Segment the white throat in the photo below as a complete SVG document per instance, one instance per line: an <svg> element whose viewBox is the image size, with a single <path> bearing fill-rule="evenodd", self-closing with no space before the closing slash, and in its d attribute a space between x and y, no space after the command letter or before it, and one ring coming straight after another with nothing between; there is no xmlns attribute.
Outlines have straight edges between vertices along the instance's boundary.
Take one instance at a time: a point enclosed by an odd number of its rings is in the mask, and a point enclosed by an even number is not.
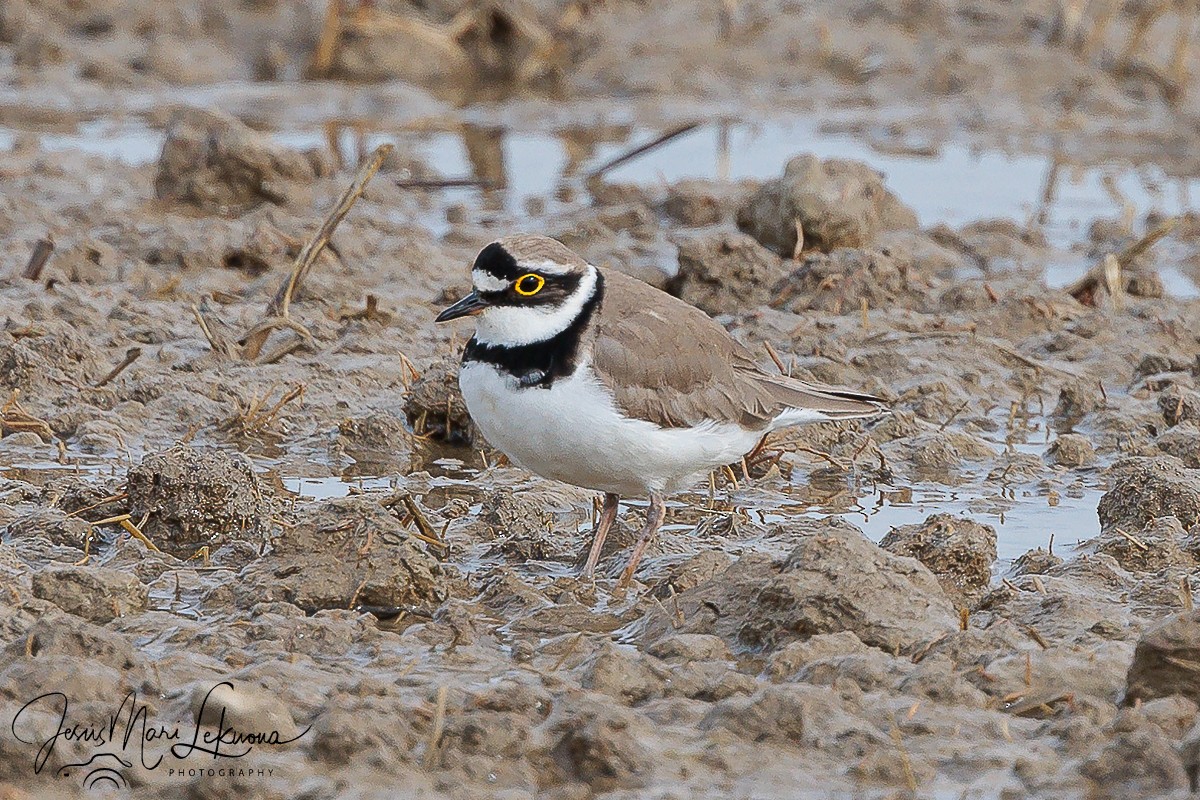
<svg viewBox="0 0 1200 800"><path fill-rule="evenodd" d="M567 329L578 317L596 290L598 272L594 266L589 265L576 290L559 305L535 306L495 306L487 308L477 318L476 339L479 343L498 346L520 346L548 340ZM481 286L479 276L475 276L476 288L493 289L489 286Z"/></svg>

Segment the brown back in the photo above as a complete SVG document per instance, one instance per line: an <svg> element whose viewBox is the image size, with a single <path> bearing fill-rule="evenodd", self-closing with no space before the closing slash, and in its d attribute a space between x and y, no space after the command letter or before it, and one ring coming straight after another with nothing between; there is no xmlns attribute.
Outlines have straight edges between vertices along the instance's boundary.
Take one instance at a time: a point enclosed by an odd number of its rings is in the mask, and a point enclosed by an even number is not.
<svg viewBox="0 0 1200 800"><path fill-rule="evenodd" d="M704 312L637 279L615 271L604 271L604 299L592 346L593 368L626 414L667 427L690 427L708 421L735 422L749 429L762 429L787 408L814 409L835 418L871 417L881 411L880 401L870 396L760 371L750 353Z"/></svg>

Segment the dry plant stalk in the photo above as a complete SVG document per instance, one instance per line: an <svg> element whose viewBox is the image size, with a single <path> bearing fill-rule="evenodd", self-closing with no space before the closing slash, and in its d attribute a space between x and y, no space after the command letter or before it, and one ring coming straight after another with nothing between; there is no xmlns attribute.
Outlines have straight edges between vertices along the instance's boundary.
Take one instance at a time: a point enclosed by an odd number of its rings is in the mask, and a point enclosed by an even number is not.
<svg viewBox="0 0 1200 800"><path fill-rule="evenodd" d="M1107 254L1103 260L1078 280L1066 288L1067 292L1084 305L1097 306L1102 292L1112 297L1115 305L1119 308L1124 291L1123 271L1136 259L1173 231L1179 222L1179 217L1172 217L1165 220L1144 235L1115 254Z"/></svg>
<svg viewBox="0 0 1200 800"><path fill-rule="evenodd" d="M367 184L378 170L387 156L393 150L393 145L385 143L376 148L371 157L361 165L352 182L331 210L314 236L299 253L288 276L279 287L266 308L264 320L244 335L241 341L243 348L243 357L247 360L256 359L272 330L287 327L297 332L307 341L311 342L312 336L304 327L290 318L289 313L293 297L322 251L328 244L337 227L364 192Z"/></svg>
<svg viewBox="0 0 1200 800"><path fill-rule="evenodd" d="M40 278L45 265L54 251L55 245L52 238L47 236L40 239L36 244L22 273L23 278L36 281Z"/></svg>
<svg viewBox="0 0 1200 800"><path fill-rule="evenodd" d="M306 386L302 384L297 384L283 395L268 408L267 401L275 387L271 387L262 397L254 395L246 406L239 405L238 411L234 416L220 424L219 429L233 431L248 436L261 434L272 426L278 415L287 404L302 397Z"/></svg>
<svg viewBox="0 0 1200 800"><path fill-rule="evenodd" d="M32 415L19 404L19 389L13 389L9 398L0 409L0 438L19 432L35 432L45 443L53 440L53 432L49 425L46 421Z"/></svg>

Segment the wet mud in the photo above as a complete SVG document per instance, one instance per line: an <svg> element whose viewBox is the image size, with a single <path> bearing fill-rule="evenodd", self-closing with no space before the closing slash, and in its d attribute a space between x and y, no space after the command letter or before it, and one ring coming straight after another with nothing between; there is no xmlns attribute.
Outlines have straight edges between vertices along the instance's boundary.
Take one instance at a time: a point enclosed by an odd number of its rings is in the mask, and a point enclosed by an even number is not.
<svg viewBox="0 0 1200 800"><path fill-rule="evenodd" d="M324 3L9 0L0 7L0 726L0 795L182 797L673 797L1190 797L1200 766L1200 622L1193 605L1200 569L1200 214L1190 206L1199 143L1192 12L1182 4L895 2L720 4L377 2L331 14ZM645 278L707 311L772 368L881 395L894 411L880 421L818 424L772 436L761 451L670 500L665 525L627 591L615 584L645 512L643 498L624 504L593 582L578 579L599 498L516 469L474 431L455 383L467 326L433 326L437 311L466 292L468 263L484 243L520 228L555 235L597 264ZM69 721L108 721L131 691L153 726L275 734L238 759L118 739L111 785L86 786L97 741L60 735L42 764L38 749ZM386 143L376 172L290 294L280 291L363 164Z"/></svg>

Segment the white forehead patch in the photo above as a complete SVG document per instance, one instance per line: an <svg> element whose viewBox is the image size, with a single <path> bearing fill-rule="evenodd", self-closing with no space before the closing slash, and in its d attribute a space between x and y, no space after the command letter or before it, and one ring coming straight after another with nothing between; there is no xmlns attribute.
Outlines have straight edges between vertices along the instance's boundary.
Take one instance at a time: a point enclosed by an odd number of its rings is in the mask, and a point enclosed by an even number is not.
<svg viewBox="0 0 1200 800"><path fill-rule="evenodd" d="M505 290L509 287L510 282L497 277L486 271L477 269L472 271L472 282L475 289L481 292L496 292Z"/></svg>
<svg viewBox="0 0 1200 800"><path fill-rule="evenodd" d="M479 343L502 346L520 346L547 340L567 329L579 315L587 301L595 294L598 273L594 267L589 266L575 291L557 305L525 306L493 306L485 309L477 318L476 339Z"/></svg>

